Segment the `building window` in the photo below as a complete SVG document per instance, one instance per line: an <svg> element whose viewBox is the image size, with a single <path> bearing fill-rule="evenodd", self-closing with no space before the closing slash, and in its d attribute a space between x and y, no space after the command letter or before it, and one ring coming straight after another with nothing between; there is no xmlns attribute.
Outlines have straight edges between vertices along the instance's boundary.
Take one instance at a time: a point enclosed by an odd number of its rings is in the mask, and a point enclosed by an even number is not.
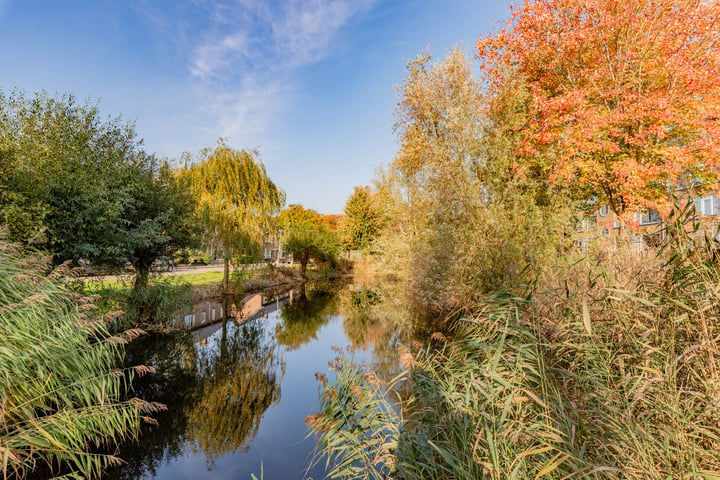
<svg viewBox="0 0 720 480"><path fill-rule="evenodd" d="M600 207L599 212L599 213L601 217L605 217L609 214L610 210L608 205L606 204L604 204Z"/></svg>
<svg viewBox="0 0 720 480"><path fill-rule="evenodd" d="M201 324L205 323L207 319L207 313L205 312L201 312Z"/></svg>
<svg viewBox="0 0 720 480"><path fill-rule="evenodd" d="M193 326L194 322L194 314L189 314L184 316L184 324L186 328L189 328Z"/></svg>
<svg viewBox="0 0 720 480"><path fill-rule="evenodd" d="M640 219L640 225L647 225L660 223L660 216L658 212L654 210L649 210L642 213Z"/></svg>
<svg viewBox="0 0 720 480"><path fill-rule="evenodd" d="M720 199L714 194L703 197L699 197L695 199L696 208L699 213L704 216L710 216L720 214Z"/></svg>
<svg viewBox="0 0 720 480"><path fill-rule="evenodd" d="M211 321L215 321L216 317L216 310L214 307L211 311Z"/></svg>

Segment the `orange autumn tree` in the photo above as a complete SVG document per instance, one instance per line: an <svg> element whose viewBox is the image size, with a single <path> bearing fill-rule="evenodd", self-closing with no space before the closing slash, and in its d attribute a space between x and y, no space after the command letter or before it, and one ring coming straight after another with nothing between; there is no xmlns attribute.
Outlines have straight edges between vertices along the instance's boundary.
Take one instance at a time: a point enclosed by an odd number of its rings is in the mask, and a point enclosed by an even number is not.
<svg viewBox="0 0 720 480"><path fill-rule="evenodd" d="M477 42L481 68L486 77L488 92L491 96L503 90L507 78L521 78L527 97L527 115L515 131L519 138L520 171L540 172L555 185L570 185L588 197L596 195L620 215L640 209L654 208L664 211L670 206L672 192L680 186L706 192L718 186L720 150L718 143L720 132L720 7L717 0L526 0L512 15L505 29Z"/></svg>

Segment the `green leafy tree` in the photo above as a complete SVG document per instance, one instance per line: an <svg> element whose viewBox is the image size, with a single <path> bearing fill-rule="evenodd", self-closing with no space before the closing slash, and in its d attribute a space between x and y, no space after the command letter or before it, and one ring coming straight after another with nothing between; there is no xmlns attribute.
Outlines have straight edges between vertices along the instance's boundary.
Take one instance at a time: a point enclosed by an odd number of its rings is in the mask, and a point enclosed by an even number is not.
<svg viewBox="0 0 720 480"><path fill-rule="evenodd" d="M175 249L195 245L198 234L198 227L193 217L195 203L186 178L182 177L165 162L159 161L151 156L142 155L130 171L132 175L128 180L129 200L125 205L121 215L122 222L117 222L116 234L125 258L132 264L136 272L136 288L141 288L146 286L152 264L157 258L168 254Z"/></svg>
<svg viewBox="0 0 720 480"><path fill-rule="evenodd" d="M20 91L6 96L0 94L0 151L3 158L0 203L3 219L8 225L12 240L31 242L52 250L58 261L73 258L73 253L86 257L99 257L107 253L102 236L118 211L124 198L113 195L113 186L125 157L135 151L137 146L132 127L117 120L101 121L96 108L88 104L78 104L72 96L50 97L43 93L27 99ZM53 214L57 217L64 215L72 218L74 224L56 230L47 218ZM76 211L56 212L52 204L64 195ZM78 215L78 211L87 212L88 216ZM93 236L96 241L88 241Z"/></svg>
<svg viewBox="0 0 720 480"><path fill-rule="evenodd" d="M291 205L279 215L278 223L286 228L285 249L293 254L293 259L301 264L301 274L305 276L308 262L312 259L319 263L335 263L339 249L339 241L337 235L318 212L310 209L306 209L300 205Z"/></svg>
<svg viewBox="0 0 720 480"><path fill-rule="evenodd" d="M189 172L196 201L198 218L204 227L206 240L219 245L223 256L224 265L223 288L228 288L230 262L235 255L240 255L257 248L269 226L270 217L277 214L284 204L284 192L275 185L269 177L256 151L235 150L221 144L200 163L190 168Z"/></svg>
<svg viewBox="0 0 720 480"><path fill-rule="evenodd" d="M0 170L0 221L8 226L10 238L50 251L55 262L88 260L95 264L120 267L130 261L138 273L136 285L144 286L151 263L171 246L180 247L191 243L189 221L193 207L192 198L181 185L167 164L144 152L131 124L116 119L102 120L95 106L77 103L71 95L52 98L43 93L28 99L18 91L6 97L0 94L0 156L3 160Z"/></svg>
<svg viewBox="0 0 720 480"><path fill-rule="evenodd" d="M343 243L346 248L350 250L368 249L377 236L382 227L382 218L379 210L375 205L373 201L373 195L369 187L355 187L353 193L349 198L346 203L344 211L345 215L342 223Z"/></svg>

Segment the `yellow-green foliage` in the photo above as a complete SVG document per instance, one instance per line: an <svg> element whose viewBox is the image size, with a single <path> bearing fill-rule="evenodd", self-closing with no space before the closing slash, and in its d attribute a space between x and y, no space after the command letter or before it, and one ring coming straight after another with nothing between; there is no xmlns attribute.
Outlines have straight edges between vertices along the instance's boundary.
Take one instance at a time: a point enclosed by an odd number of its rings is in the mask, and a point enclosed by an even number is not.
<svg viewBox="0 0 720 480"><path fill-rule="evenodd" d="M525 172L517 172L514 163L516 146L511 129L524 114L523 96L510 96L486 115L486 102L464 54L454 49L443 62L432 64L429 55L422 55L408 65L408 76L400 91L396 129L400 136L401 148L393 162L378 175L375 199L386 220L385 226L375 244L380 266L387 271L408 279L414 303L426 312L440 314L460 310L466 307L469 299L478 298L503 286L517 288L545 265L554 263L558 245L570 218L570 203L556 191L549 191L547 184Z"/></svg>
<svg viewBox="0 0 720 480"><path fill-rule="evenodd" d="M277 213L285 201L284 192L275 185L269 177L256 151L234 150L221 143L200 163L191 167L187 173L191 177L192 190L197 202L196 214L206 230L206 241L208 245L221 245L224 258L229 259L236 253L242 253L261 241L271 216Z"/></svg>
<svg viewBox="0 0 720 480"><path fill-rule="evenodd" d="M375 196L369 187L359 187L355 186L353 194L348 199L344 208L344 215L341 229L343 245L349 250L368 250L372 248L372 245L384 223L384 219L376 204Z"/></svg>
<svg viewBox="0 0 720 480"><path fill-rule="evenodd" d="M327 269L336 263L340 245L340 239L338 233L324 217L314 210L305 208L300 205L291 205L278 215L276 221L285 228L284 249L293 255L294 261L300 263L301 275L305 276L308 263L312 258L318 266L322 265Z"/></svg>
<svg viewBox="0 0 720 480"><path fill-rule="evenodd" d="M642 256L619 249L590 258L561 263L530 287L522 298L500 293L487 296L469 308L477 314L458 323L452 340L436 334L431 345L406 362L408 369L405 378L414 393L396 413L386 399L387 389L368 382L369 373L341 361L336 383L322 382L322 412L311 424L337 465L346 465L352 459L354 470L335 470L335 477L375 477L375 472L388 472L393 478L566 479L720 478L720 350L717 343L720 338L720 270L710 243L689 232L698 231L690 209L672 214L666 232L667 243L657 255ZM372 430L357 429L358 417ZM379 413L367 421L367 410Z"/></svg>
<svg viewBox="0 0 720 480"><path fill-rule="evenodd" d="M0 241L0 471L12 478L24 478L44 463L50 469L60 468L89 478L97 477L105 466L120 461L115 456L90 452L92 448L117 442L126 437L136 435L143 411L157 407L140 401L120 401L133 371L147 372L147 366L125 371L115 368L123 353L123 343L142 332L133 330L112 337L89 299L75 295L64 283L61 270L45 276L46 263L34 258L24 258L16 248Z"/></svg>

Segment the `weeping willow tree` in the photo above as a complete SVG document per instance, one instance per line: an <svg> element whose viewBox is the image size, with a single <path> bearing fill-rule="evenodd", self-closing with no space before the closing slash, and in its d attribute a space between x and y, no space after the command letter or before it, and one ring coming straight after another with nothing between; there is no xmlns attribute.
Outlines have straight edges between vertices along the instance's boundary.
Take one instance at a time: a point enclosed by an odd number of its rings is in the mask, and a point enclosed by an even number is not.
<svg viewBox="0 0 720 480"><path fill-rule="evenodd" d="M78 297L60 280L62 269L46 277L47 262L22 256L16 247L0 240L0 470L2 478L25 478L41 469L66 478L94 478L99 476L105 466L121 462L116 456L92 452L100 446L112 446L127 436L136 436L143 413L159 407L139 400L120 401L131 373L149 371L147 366L123 371L114 367L123 355L123 344L141 331L134 330L112 337L106 327L106 322L96 313L88 299Z"/></svg>
<svg viewBox="0 0 720 480"><path fill-rule="evenodd" d="M200 383L199 402L187 413L188 425L186 437L193 441L193 450L203 452L211 462L225 454L237 451L246 451L258 432L262 415L280 399L282 378L285 370L285 363L279 355L278 347L268 334L265 323L258 321L250 321L238 326L226 318L222 322L222 332L219 343L199 352L197 364Z"/></svg>
<svg viewBox="0 0 720 480"><path fill-rule="evenodd" d="M275 185L269 177L256 151L234 150L221 143L210 155L199 164L192 167L189 172L197 202L197 210L201 223L205 225L207 237L220 248L224 262L223 288L227 290L228 284L230 262L235 255L248 252L258 247L269 224L270 218L280 210L285 201L284 192Z"/></svg>

